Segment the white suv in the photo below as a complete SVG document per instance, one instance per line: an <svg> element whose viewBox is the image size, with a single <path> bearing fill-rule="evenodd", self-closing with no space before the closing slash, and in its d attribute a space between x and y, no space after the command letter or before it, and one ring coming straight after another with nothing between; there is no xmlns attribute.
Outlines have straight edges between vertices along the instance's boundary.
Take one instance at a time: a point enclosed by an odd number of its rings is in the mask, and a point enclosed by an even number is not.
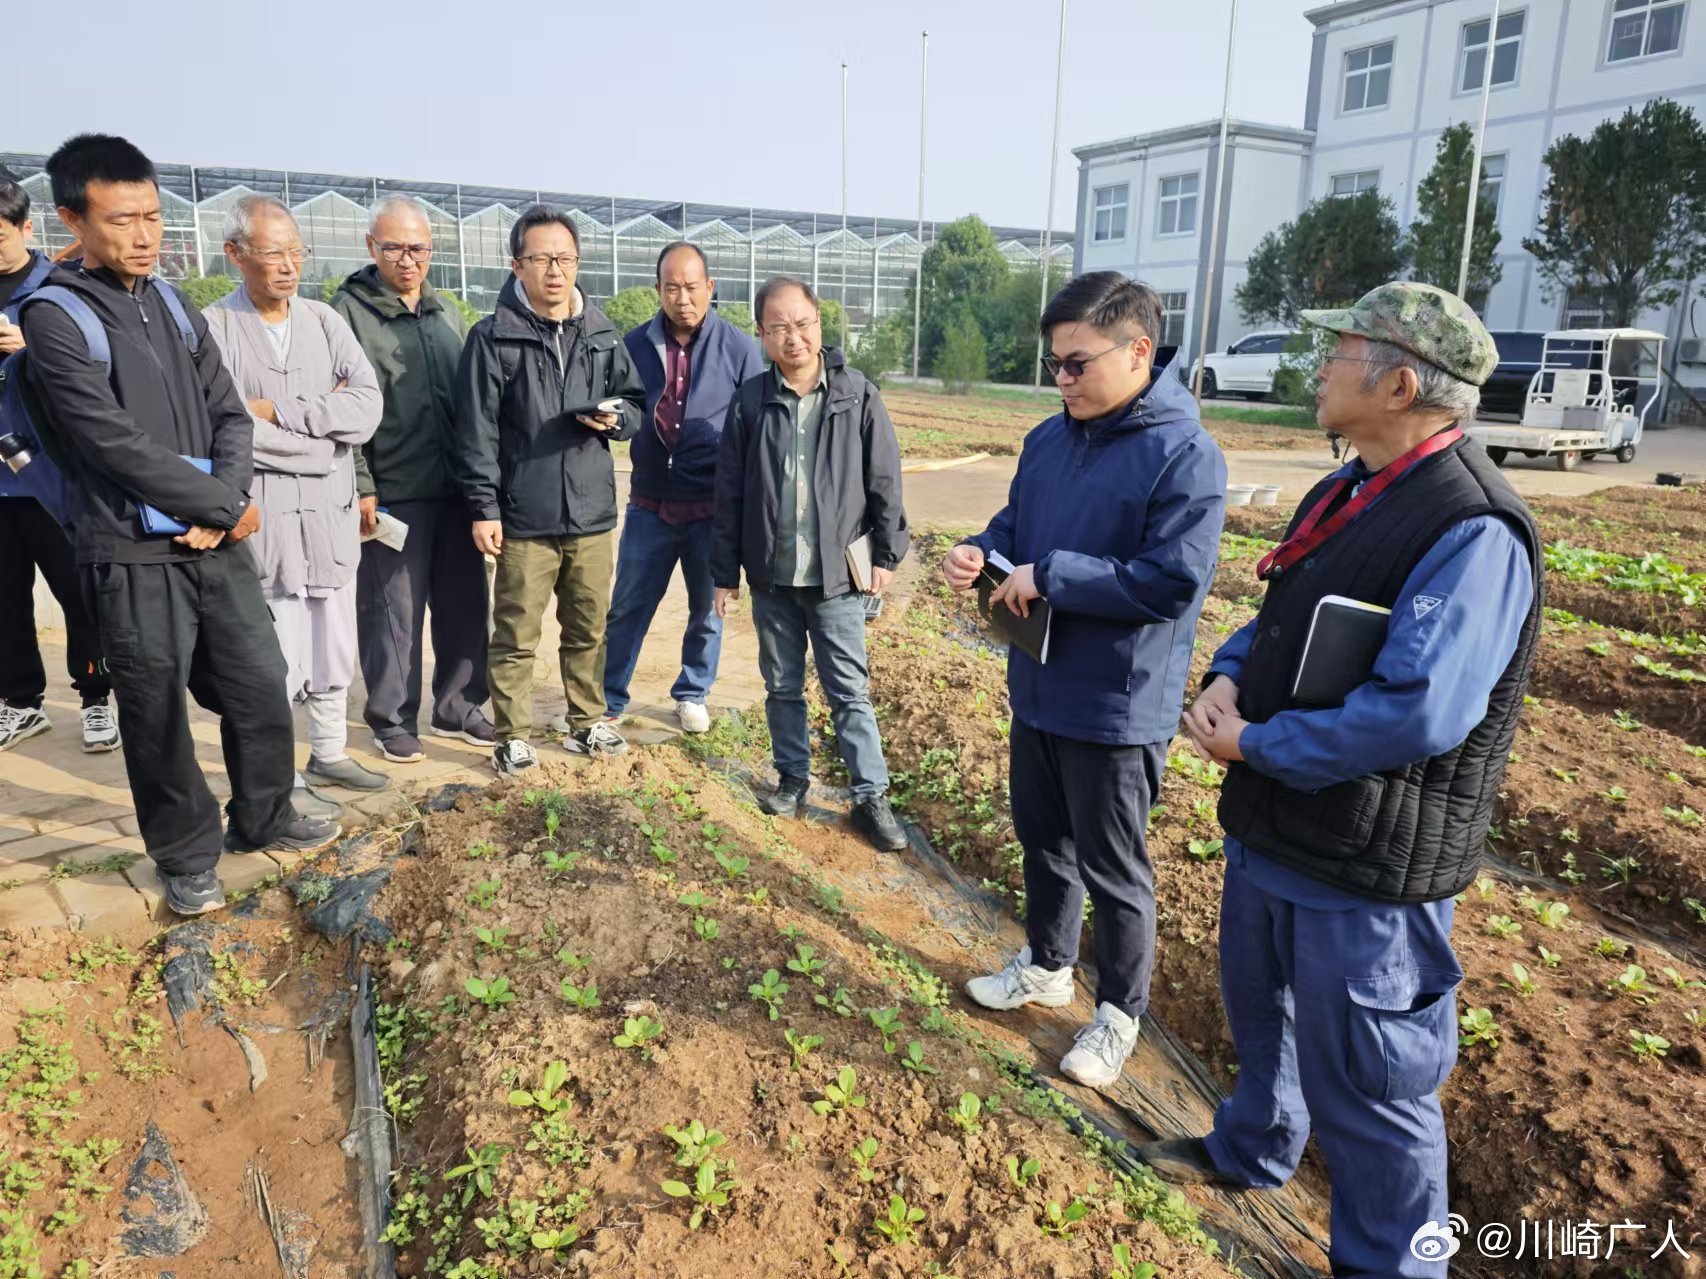
<svg viewBox="0 0 1706 1279"><path fill-rule="evenodd" d="M1226 352L1210 354L1206 358L1202 381L1202 392L1205 398L1227 393L1236 393L1255 399L1272 393L1275 374L1287 344L1296 335L1285 331L1261 331L1247 335L1231 345Z"/></svg>

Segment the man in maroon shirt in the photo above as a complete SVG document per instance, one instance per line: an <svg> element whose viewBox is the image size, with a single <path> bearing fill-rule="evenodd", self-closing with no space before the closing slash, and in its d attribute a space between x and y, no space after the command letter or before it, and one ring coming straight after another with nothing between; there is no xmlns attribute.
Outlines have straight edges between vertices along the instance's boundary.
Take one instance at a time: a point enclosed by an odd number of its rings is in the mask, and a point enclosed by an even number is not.
<svg viewBox="0 0 1706 1279"><path fill-rule="evenodd" d="M722 624L715 611L710 556L714 477L727 408L742 380L764 371L757 342L720 317L712 307L715 290L702 250L685 240L665 247L657 262L658 315L626 334L626 345L647 392L646 421L631 444L631 491L619 548L616 580L606 630L605 692L607 717L619 718L629 703L629 686L646 632L679 561L688 591L689 619L681 645L681 669L671 693L683 731L704 732L710 725L706 702L717 671Z"/></svg>

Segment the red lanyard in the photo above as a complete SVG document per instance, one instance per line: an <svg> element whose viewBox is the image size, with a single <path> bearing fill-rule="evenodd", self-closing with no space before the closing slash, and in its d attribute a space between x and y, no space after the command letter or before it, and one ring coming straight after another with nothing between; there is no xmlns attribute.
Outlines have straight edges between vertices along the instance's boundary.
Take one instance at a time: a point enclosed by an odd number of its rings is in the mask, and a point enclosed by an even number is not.
<svg viewBox="0 0 1706 1279"><path fill-rule="evenodd" d="M1350 485L1349 478L1340 478L1307 514L1294 533L1259 562L1258 577L1265 580L1288 569L1341 530L1359 515L1410 467L1456 443L1464 437L1462 431L1455 426L1430 437L1386 466L1363 484L1354 497L1322 524L1322 518Z"/></svg>

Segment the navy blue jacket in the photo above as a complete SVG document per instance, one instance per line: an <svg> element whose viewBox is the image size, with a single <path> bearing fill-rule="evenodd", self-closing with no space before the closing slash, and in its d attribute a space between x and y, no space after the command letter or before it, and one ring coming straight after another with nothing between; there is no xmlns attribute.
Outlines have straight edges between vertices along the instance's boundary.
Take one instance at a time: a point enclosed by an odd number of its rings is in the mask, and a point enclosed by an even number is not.
<svg viewBox="0 0 1706 1279"><path fill-rule="evenodd" d="M1199 421L1197 405L1175 369L1157 366L1149 386L1122 414L1085 424L1059 413L1027 435L1006 506L971 543L1003 555L1017 565L1034 564L1036 586L1054 610L1048 664L1042 666L1016 648L1009 653L1009 688L1013 714L1034 729L1096 744L1131 745L1169 741L1177 730L1199 614L1213 578L1224 517L1226 469L1221 451Z"/></svg>
<svg viewBox="0 0 1706 1279"><path fill-rule="evenodd" d="M0 310L10 324L19 324L19 310L23 302L46 282L53 269L53 263L37 250L28 250L30 269L5 308ZM22 480L7 467L0 465L0 498L23 498L32 496Z"/></svg>
<svg viewBox="0 0 1706 1279"><path fill-rule="evenodd" d="M644 420L630 447L632 492L644 498L682 502L712 500L722 431L730 402L742 382L765 371L758 343L711 310L691 347L689 387L679 438L673 453L665 446L656 424L655 411L664 386L666 368L663 355L667 332L661 312L647 324L631 330L624 339L631 360L645 387Z"/></svg>

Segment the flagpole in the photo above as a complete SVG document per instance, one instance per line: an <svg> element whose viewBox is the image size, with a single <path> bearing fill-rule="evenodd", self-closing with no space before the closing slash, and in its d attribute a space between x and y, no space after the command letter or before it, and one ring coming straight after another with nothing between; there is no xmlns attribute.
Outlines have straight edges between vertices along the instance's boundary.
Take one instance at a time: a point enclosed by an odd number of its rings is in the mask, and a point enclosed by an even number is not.
<svg viewBox="0 0 1706 1279"><path fill-rule="evenodd" d="M1048 185L1047 218L1045 222L1042 251L1042 265L1038 320L1046 309L1048 300L1048 282L1052 244L1052 226L1054 215L1060 127L1067 14L1067 0L1061 0L1057 49L1057 66L1056 91ZM1039 323L1037 346L1037 361L1033 375L1033 388L1040 388L1042 367L1043 339Z"/></svg>
<svg viewBox="0 0 1706 1279"><path fill-rule="evenodd" d="M1457 296L1465 299L1478 197L1480 170L1489 107L1491 79L1496 48L1500 0L1494 0L1489 27L1482 81L1479 126L1474 144L1466 205L1466 216L1457 287Z"/></svg>
<svg viewBox="0 0 1706 1279"><path fill-rule="evenodd" d="M922 36L919 169L918 192L917 255L915 271L915 304L912 364L912 376L916 380L919 376L922 285L922 267L924 251L924 207L927 91L928 67L928 31L923 31Z"/></svg>
<svg viewBox="0 0 1706 1279"><path fill-rule="evenodd" d="M1195 375L1193 381L1193 394L1200 403L1203 372L1205 367L1215 274L1221 228L1220 210L1226 203L1223 190L1227 157L1230 93L1238 0L1232 0L1228 31L1227 50L1213 207L1211 211L1211 234L1202 295L1198 300L1200 315L1198 349Z"/></svg>

